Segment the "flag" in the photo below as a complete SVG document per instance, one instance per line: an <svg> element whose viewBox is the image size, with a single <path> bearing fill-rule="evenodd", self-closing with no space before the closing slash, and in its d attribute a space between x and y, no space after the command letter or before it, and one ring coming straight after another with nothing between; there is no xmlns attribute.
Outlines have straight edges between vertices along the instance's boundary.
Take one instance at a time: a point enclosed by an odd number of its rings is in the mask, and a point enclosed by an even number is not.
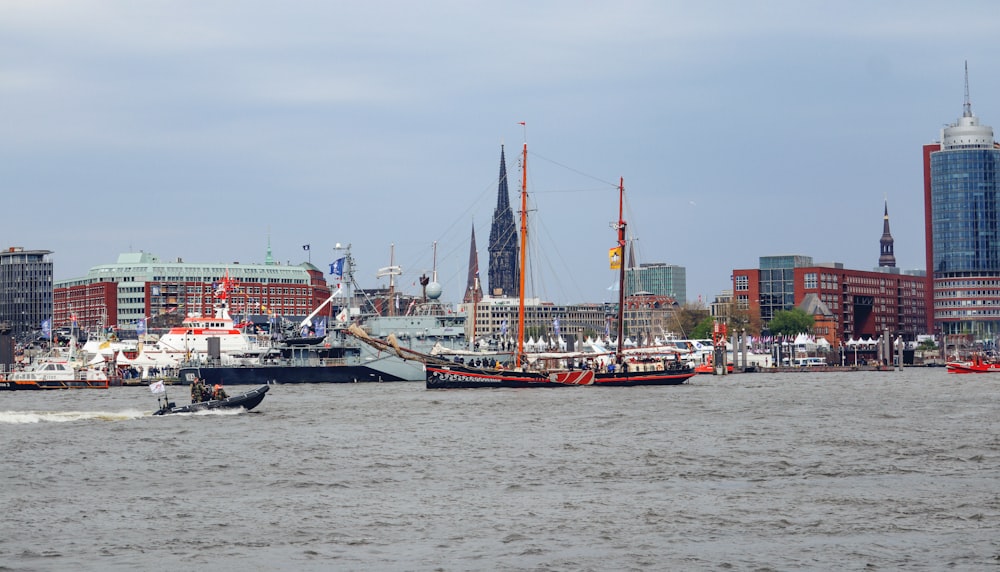
<svg viewBox="0 0 1000 572"><path fill-rule="evenodd" d="M47 319L42 321L41 325L41 329L43 337L47 339L51 339L51 320Z"/></svg>
<svg viewBox="0 0 1000 572"><path fill-rule="evenodd" d="M309 251L310 249L310 245L308 244L306 244L302 246L302 247L304 251Z"/></svg>
<svg viewBox="0 0 1000 572"><path fill-rule="evenodd" d="M335 276L342 277L343 275L344 264L346 257L341 257L330 264L330 274Z"/></svg>
<svg viewBox="0 0 1000 572"><path fill-rule="evenodd" d="M78 319L75 313L72 313L70 318L72 323L72 326L76 328L77 324Z"/></svg>
<svg viewBox="0 0 1000 572"><path fill-rule="evenodd" d="M337 321L342 322L347 322L348 320L348 311L346 307L345 308L341 310L342 311L338 313L336 317Z"/></svg>
<svg viewBox="0 0 1000 572"><path fill-rule="evenodd" d="M220 282L213 282L214 296L221 300L226 300L228 292L233 287L234 281L230 279L227 268L224 276Z"/></svg>
<svg viewBox="0 0 1000 572"><path fill-rule="evenodd" d="M145 319L136 320L136 335L144 335L146 328Z"/></svg>
<svg viewBox="0 0 1000 572"><path fill-rule="evenodd" d="M553 323L555 336L558 337L560 336L560 329L559 322L558 318L554 318Z"/></svg>
<svg viewBox="0 0 1000 572"><path fill-rule="evenodd" d="M507 321L506 319L502 321L501 328L501 336L505 336L507 332Z"/></svg>
<svg viewBox="0 0 1000 572"><path fill-rule="evenodd" d="M165 393L166 391L163 380L149 384L149 386L152 393L154 394Z"/></svg>
<svg viewBox="0 0 1000 572"><path fill-rule="evenodd" d="M316 337L324 337L326 334L326 317L319 319L316 324Z"/></svg>
<svg viewBox="0 0 1000 572"><path fill-rule="evenodd" d="M622 248L623 247L620 246L609 249L609 262L611 270L618 270L621 268L622 258Z"/></svg>

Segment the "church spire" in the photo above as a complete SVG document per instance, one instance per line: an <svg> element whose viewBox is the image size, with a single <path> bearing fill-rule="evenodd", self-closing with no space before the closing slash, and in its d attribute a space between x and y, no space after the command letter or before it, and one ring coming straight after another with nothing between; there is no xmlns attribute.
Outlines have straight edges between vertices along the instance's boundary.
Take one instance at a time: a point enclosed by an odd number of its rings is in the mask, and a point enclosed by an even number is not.
<svg viewBox="0 0 1000 572"><path fill-rule="evenodd" d="M472 229L467 286L465 295L463 299L463 303L477 303L483 298L483 294L479 274L479 266L474 224L473 223Z"/></svg>
<svg viewBox="0 0 1000 572"><path fill-rule="evenodd" d="M516 297L519 293L519 265L518 260L519 250L517 229L510 203L507 172L503 145L501 145L501 156L498 189L498 200L493 216L489 239L489 263L488 274L490 295L500 297Z"/></svg>
<svg viewBox="0 0 1000 572"><path fill-rule="evenodd" d="M887 198L885 201L884 215L883 232L880 242L880 248L879 267L895 267L896 263L894 255L894 240L890 232L889 217L887 207Z"/></svg>

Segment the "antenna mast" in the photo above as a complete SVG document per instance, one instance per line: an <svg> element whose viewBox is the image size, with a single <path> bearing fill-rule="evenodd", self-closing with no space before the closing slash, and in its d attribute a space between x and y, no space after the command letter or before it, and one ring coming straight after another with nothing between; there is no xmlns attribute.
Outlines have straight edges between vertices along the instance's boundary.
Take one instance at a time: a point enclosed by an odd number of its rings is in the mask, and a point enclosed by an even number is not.
<svg viewBox="0 0 1000 572"><path fill-rule="evenodd" d="M965 89L964 96L963 117L972 117L970 96L969 91L969 85L968 64L966 60L965 65L965 80L964 87Z"/></svg>

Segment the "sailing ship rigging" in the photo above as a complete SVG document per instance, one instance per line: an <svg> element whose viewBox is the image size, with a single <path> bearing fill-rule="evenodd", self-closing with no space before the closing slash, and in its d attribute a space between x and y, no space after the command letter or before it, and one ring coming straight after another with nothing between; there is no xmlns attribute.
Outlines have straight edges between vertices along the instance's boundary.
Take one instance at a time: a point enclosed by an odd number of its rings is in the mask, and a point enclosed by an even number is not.
<svg viewBox="0 0 1000 572"><path fill-rule="evenodd" d="M619 261L619 289L617 332L619 341L613 355L604 363L605 355L584 352L558 352L528 355L525 350L525 280L527 265L528 216L527 199L527 141L522 145L522 169L520 201L520 245L517 335L512 362L509 368L497 360L474 360L470 363L455 362L401 348L391 335L384 340L370 337L358 328L351 329L351 333L381 350L396 351L402 358L420 360L426 365L426 388L533 387L555 387L571 385L621 386L681 384L696 374L692 368L678 359L676 354L660 348L647 348L638 352L631 351L626 357L624 346L624 323L625 265ZM618 221L611 224L617 234L616 247L620 256L624 252L626 223L624 219L624 182L621 178L618 187Z"/></svg>

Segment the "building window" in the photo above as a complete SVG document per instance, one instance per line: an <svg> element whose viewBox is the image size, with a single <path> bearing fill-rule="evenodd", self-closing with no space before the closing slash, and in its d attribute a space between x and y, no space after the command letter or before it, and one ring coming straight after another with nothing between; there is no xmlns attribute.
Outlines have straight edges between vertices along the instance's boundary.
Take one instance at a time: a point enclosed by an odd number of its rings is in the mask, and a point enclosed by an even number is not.
<svg viewBox="0 0 1000 572"><path fill-rule="evenodd" d="M743 275L739 275L735 277L735 287L737 291L748 291L748 276Z"/></svg>
<svg viewBox="0 0 1000 572"><path fill-rule="evenodd" d="M804 289L816 289L818 282L817 277L817 273L804 273Z"/></svg>

